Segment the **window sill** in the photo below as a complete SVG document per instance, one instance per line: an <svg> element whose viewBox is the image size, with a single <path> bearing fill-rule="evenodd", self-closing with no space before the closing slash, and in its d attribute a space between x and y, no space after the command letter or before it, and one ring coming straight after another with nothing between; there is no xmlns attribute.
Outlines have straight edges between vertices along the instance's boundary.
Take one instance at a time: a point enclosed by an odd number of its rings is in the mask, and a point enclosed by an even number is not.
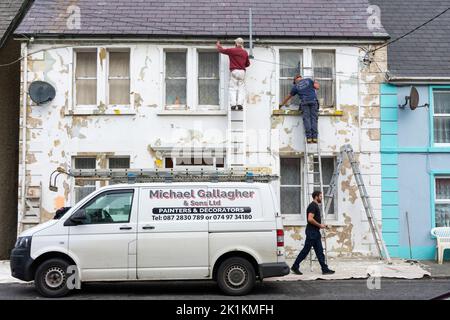
<svg viewBox="0 0 450 320"><path fill-rule="evenodd" d="M303 114L303 112L299 110L279 109L275 110L273 110L272 115L275 116L298 116ZM329 108L331 109L320 109L319 114L319 116L343 116L343 111L339 110L335 110L334 108Z"/></svg>
<svg viewBox="0 0 450 320"><path fill-rule="evenodd" d="M126 108L127 107L117 107L109 106L105 108L92 107L94 108L77 109L77 108L70 110L66 111L65 114L66 116L89 115L99 115L97 116L106 115L135 115L136 113L134 109L130 107Z"/></svg>
<svg viewBox="0 0 450 320"><path fill-rule="evenodd" d="M187 116L227 116L227 111L223 110L162 110L157 113L157 115L162 116L176 116L180 115Z"/></svg>

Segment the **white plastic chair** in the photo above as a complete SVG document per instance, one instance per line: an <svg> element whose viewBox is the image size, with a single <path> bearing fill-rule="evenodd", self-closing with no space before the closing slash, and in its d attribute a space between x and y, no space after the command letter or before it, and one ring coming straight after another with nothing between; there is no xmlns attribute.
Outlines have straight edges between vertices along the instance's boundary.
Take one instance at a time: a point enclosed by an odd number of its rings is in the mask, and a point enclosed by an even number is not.
<svg viewBox="0 0 450 320"><path fill-rule="evenodd" d="M444 252L447 248L450 250L450 227L436 227L431 230L431 234L437 239L437 253L438 263L441 264L443 263Z"/></svg>

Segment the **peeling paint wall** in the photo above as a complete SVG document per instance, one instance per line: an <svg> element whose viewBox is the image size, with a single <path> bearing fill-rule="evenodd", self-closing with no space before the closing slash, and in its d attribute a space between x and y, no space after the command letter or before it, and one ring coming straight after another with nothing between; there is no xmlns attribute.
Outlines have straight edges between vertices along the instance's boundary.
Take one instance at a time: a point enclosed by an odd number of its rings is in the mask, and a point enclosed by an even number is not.
<svg viewBox="0 0 450 320"><path fill-rule="evenodd" d="M55 100L46 105L36 106L28 101L27 138L27 188L39 189L41 194L36 204L36 210L28 210L22 222L22 230L29 223L37 223L47 220L60 205L72 205L74 181L62 176L58 179L59 193L52 193L46 187L50 174L56 167L71 168L73 156L96 155L99 167L105 167L108 155L130 156L131 168L155 168L163 166L162 148L178 147L199 148L210 146L225 147L227 139L227 112L218 112L214 115L200 115L189 111L176 115L169 115L163 112L163 102L162 45L146 43L124 43L113 46L131 48L131 107L126 110L105 105L101 100L93 114L77 114L73 107L73 53L72 48L59 48L48 50L30 57L28 65L28 83L37 80L45 80L54 85L57 93ZM351 143L361 163L361 168L377 217L381 219L380 140L379 83L383 82L383 75L373 63L369 68L361 64L358 57L363 55L361 49L346 45L336 46L336 109L341 111L342 115L334 115L334 111L328 111L320 117L319 126L323 155L335 156L343 144ZM303 125L301 115L277 115L279 97L277 75L276 47L257 47L253 51L258 60L253 60L247 74L247 166L268 167L278 174L280 156L303 156ZM337 255L370 255L374 253L374 245L348 161L344 167L339 185L338 218L328 236L330 253ZM289 256L294 256L304 240L304 220L286 216L286 248ZM386 66L386 50L377 51L375 59L383 71ZM33 44L30 51L46 48L51 44ZM225 68L222 92L226 93L228 75ZM104 65L104 52L99 50L101 69Z"/></svg>

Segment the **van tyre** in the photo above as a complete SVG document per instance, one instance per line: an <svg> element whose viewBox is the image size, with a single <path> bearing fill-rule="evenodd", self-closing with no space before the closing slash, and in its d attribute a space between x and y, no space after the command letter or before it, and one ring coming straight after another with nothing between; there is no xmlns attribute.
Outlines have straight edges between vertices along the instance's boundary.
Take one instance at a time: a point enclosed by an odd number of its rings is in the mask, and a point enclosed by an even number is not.
<svg viewBox="0 0 450 320"><path fill-rule="evenodd" d="M247 260L243 258L238 257L234 257L228 259L221 263L219 267L217 277L217 281L218 285L224 294L236 296L248 294L253 288L255 284L256 280L255 271L253 265Z"/></svg>
<svg viewBox="0 0 450 320"><path fill-rule="evenodd" d="M35 274L35 288L42 296L50 298L56 298L66 296L70 291L67 285L67 279L69 275L67 274L67 270L70 265L66 260L57 258L53 258L43 262L38 267Z"/></svg>

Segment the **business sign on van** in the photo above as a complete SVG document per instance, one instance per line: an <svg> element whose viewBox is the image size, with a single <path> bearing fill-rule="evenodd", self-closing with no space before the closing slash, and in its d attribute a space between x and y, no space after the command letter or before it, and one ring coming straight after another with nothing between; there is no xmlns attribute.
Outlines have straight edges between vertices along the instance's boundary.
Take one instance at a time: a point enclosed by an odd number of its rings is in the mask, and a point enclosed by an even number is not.
<svg viewBox="0 0 450 320"><path fill-rule="evenodd" d="M246 220L252 219L252 207L255 202L256 194L256 190L221 189L217 188L213 189L194 189L156 189L150 190L149 197L154 200L160 200L156 203L168 202L169 206L160 206L152 208L153 220Z"/></svg>

